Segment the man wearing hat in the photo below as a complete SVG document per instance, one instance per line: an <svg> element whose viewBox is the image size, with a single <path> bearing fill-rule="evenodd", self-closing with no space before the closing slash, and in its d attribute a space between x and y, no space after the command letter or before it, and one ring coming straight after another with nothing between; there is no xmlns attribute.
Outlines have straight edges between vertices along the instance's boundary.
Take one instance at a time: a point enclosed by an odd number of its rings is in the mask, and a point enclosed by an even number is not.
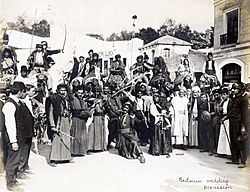
<svg viewBox="0 0 250 192"><path fill-rule="evenodd" d="M46 41L42 41L41 43L43 51L44 57L44 62L49 68L56 63L54 61L50 56L50 55L57 54L61 52L63 52L63 50L61 49L52 50L48 50L48 43Z"/></svg>
<svg viewBox="0 0 250 192"><path fill-rule="evenodd" d="M6 163L5 167L7 184L7 189L12 191L19 190L18 183L16 179L16 175L18 167L19 167L21 158L21 154L25 152L24 147L25 140L29 137L33 137L33 118L29 109L21 100L25 98L27 94L26 88L23 82L15 81L11 89L11 93L7 101L3 107L3 112L5 116L5 133L7 136L4 142L6 143L7 147L7 152Z"/></svg>
<svg viewBox="0 0 250 192"><path fill-rule="evenodd" d="M15 81L19 81L24 83L26 85L30 85L31 87L32 83L31 81L28 77L28 69L24 64L22 67L21 65L20 75L17 76L15 80Z"/></svg>
<svg viewBox="0 0 250 192"><path fill-rule="evenodd" d="M113 83L117 83L119 85L123 82L124 84L124 78L126 78L125 70L125 66L123 62L121 60L121 55L119 54L118 53L115 57L115 61L111 63L110 68L110 75L108 79L108 82Z"/></svg>
<svg viewBox="0 0 250 192"><path fill-rule="evenodd" d="M227 117L229 120L229 128L231 145L232 161L233 162L227 162L225 163L232 164L241 164L237 167L240 168L245 168L246 166L247 157L246 142L247 128L248 109L248 97L245 91L245 85L241 82L233 84L232 89L232 95L229 101L228 106L228 112Z"/></svg>
<svg viewBox="0 0 250 192"><path fill-rule="evenodd" d="M52 90L52 86L53 84L51 75L48 73L48 69L50 68L49 64L46 59L47 57L43 50L43 45L41 44L37 44L36 46L36 50L34 50L31 54L28 59L28 63L29 67L28 68L29 76L31 79L35 79L36 82L37 80L37 74L39 73L45 76L46 78L46 80L48 91L50 91Z"/></svg>

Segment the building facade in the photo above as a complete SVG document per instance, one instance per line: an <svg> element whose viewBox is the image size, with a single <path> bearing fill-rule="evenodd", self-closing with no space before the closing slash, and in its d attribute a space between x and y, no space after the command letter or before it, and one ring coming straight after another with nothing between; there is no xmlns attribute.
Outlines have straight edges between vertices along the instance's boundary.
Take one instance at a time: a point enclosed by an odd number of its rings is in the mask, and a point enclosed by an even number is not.
<svg viewBox="0 0 250 192"><path fill-rule="evenodd" d="M231 83L239 81L246 83L250 83L250 0L214 0L214 59L217 65L217 72L219 80L223 83Z"/></svg>

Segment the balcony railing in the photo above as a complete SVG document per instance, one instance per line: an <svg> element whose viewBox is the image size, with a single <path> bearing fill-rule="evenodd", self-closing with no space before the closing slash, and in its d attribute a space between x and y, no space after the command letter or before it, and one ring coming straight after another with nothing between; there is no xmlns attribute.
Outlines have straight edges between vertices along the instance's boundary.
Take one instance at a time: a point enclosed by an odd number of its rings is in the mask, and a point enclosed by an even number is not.
<svg viewBox="0 0 250 192"><path fill-rule="evenodd" d="M221 46L229 44L237 43L238 38L238 34L236 33L232 33L234 34L224 34L220 35L220 44Z"/></svg>

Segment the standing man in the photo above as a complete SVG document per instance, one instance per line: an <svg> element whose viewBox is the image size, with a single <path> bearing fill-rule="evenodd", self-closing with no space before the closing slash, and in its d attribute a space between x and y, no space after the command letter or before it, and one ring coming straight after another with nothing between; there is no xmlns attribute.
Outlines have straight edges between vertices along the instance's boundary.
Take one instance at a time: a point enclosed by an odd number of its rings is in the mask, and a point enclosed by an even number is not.
<svg viewBox="0 0 250 192"><path fill-rule="evenodd" d="M27 94L25 85L21 82L14 82L9 98L3 107L3 112L5 116L5 127L6 125L5 133L7 137L4 142L6 142L7 150L7 156L5 168L6 174L7 185L7 189L11 191L20 190L16 177L17 170L20 164L21 153L25 151L23 145L27 137L30 136L32 137L33 132L30 131L33 129L33 118L29 110L25 104L20 100L25 98Z"/></svg>
<svg viewBox="0 0 250 192"><path fill-rule="evenodd" d="M52 137L52 142L50 156L50 165L54 167L56 166L56 163L61 162L70 161L72 160L71 156L70 145L70 139L69 135L70 135L71 124L71 120L70 105L68 95L68 86L65 84L59 84L57 87L57 93L53 94L47 101L46 107L48 108L48 119L50 127L51 130L53 134Z"/></svg>
<svg viewBox="0 0 250 192"><path fill-rule="evenodd" d="M213 111L213 107L209 101L208 95L205 93L201 93L200 100L200 101L198 104L198 129L199 141L198 139L199 147L201 148L200 152L209 152L209 156L213 156L214 142L213 136L214 138L214 133L212 125L211 112Z"/></svg>
<svg viewBox="0 0 250 192"><path fill-rule="evenodd" d="M212 91L212 93L214 97L213 101L214 111L212 115L212 121L214 132L214 138L210 138L210 139L214 139L214 149L213 153L216 153L218 145L219 136L221 123L220 122L222 114L221 108L223 100L222 100L220 91L222 91L218 88Z"/></svg>
<svg viewBox="0 0 250 192"><path fill-rule="evenodd" d="M225 162L228 164L241 164L237 167L240 168L245 168L246 166L247 157L246 142L247 128L248 104L248 97L245 91L245 85L241 82L233 84L232 89L232 96L228 104L228 112L227 116L229 120L229 128L231 145L232 161L233 162Z"/></svg>
<svg viewBox="0 0 250 192"><path fill-rule="evenodd" d="M205 73L209 75L214 75L215 77L216 73L216 64L214 60L213 61L213 56L212 52L209 52L207 56L208 60L204 63L204 73Z"/></svg>
<svg viewBox="0 0 250 192"><path fill-rule="evenodd" d="M111 142L114 142L115 138L117 142L118 132L118 130L120 126L119 116L121 115L122 109L122 103L121 103L120 99L116 93L117 90L113 87L114 86L110 87L111 93L110 97L109 95L107 101L108 114L109 118L108 129L109 130L108 141L107 149L111 148ZM117 95L114 95L115 94Z"/></svg>
<svg viewBox="0 0 250 192"><path fill-rule="evenodd" d="M3 145L3 138L4 138L3 134L2 134L5 127L5 124L4 115L2 111L2 109L5 103L6 99L6 90L1 88L0 91L0 176L3 173L4 169L5 160L4 149L5 147Z"/></svg>

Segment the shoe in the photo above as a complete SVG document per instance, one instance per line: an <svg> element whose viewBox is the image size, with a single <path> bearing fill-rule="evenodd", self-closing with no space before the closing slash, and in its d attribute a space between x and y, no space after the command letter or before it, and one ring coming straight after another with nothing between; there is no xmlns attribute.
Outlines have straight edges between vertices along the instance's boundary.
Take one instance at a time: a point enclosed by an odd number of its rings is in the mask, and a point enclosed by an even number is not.
<svg viewBox="0 0 250 192"><path fill-rule="evenodd" d="M140 163L145 163L145 159L143 155L140 155L139 159Z"/></svg>
<svg viewBox="0 0 250 192"><path fill-rule="evenodd" d="M170 158L170 154L166 154L166 158Z"/></svg>
<svg viewBox="0 0 250 192"><path fill-rule="evenodd" d="M18 173L17 175L17 179L30 179L30 177L23 173Z"/></svg>
<svg viewBox="0 0 250 192"><path fill-rule="evenodd" d="M231 162L224 162L227 164L232 164L239 165L239 162L233 162L229 161Z"/></svg>
<svg viewBox="0 0 250 192"><path fill-rule="evenodd" d="M26 185L22 182L17 181L16 180L15 185L19 186L23 186Z"/></svg>
<svg viewBox="0 0 250 192"><path fill-rule="evenodd" d="M49 162L48 164L52 167L57 167L57 164L54 162Z"/></svg>
<svg viewBox="0 0 250 192"><path fill-rule="evenodd" d="M69 163L74 163L76 162L72 159L73 160L69 160Z"/></svg>
<svg viewBox="0 0 250 192"><path fill-rule="evenodd" d="M246 164L242 164L237 167L239 168L243 168L247 167Z"/></svg>
<svg viewBox="0 0 250 192"><path fill-rule="evenodd" d="M10 191L21 192L25 191L17 185L15 184L10 184L12 185L7 185L7 189Z"/></svg>
<svg viewBox="0 0 250 192"><path fill-rule="evenodd" d="M29 170L24 170L24 172L22 173L29 174L35 174L31 171Z"/></svg>
<svg viewBox="0 0 250 192"><path fill-rule="evenodd" d="M215 155L211 152L207 155L211 156Z"/></svg>
<svg viewBox="0 0 250 192"><path fill-rule="evenodd" d="M143 143L142 141L141 146L146 146L148 144L144 142Z"/></svg>
<svg viewBox="0 0 250 192"><path fill-rule="evenodd" d="M209 152L206 150L200 150L201 153L205 152Z"/></svg>

